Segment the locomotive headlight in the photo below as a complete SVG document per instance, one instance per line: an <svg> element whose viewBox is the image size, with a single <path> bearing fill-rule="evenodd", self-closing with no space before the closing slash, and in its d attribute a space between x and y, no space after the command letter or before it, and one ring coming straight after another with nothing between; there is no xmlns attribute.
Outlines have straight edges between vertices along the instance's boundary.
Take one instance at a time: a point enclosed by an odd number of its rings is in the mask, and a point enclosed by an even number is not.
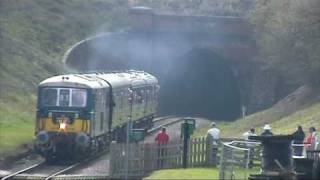
<svg viewBox="0 0 320 180"><path fill-rule="evenodd" d="M45 131L40 131L37 135L36 139L39 144L44 144L48 143L49 139L49 136L47 132Z"/></svg>
<svg viewBox="0 0 320 180"><path fill-rule="evenodd" d="M65 131L67 126L67 124L64 120L63 122L60 122L59 127L60 130Z"/></svg>

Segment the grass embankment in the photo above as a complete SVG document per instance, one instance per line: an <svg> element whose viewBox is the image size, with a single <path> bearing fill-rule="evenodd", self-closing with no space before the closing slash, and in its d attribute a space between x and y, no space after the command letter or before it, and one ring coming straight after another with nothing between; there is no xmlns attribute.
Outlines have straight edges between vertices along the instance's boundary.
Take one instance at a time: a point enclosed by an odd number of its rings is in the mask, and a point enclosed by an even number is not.
<svg viewBox="0 0 320 180"><path fill-rule="evenodd" d="M145 180L158 179L195 179L199 180L202 179L219 179L219 169L217 168L212 168L206 167L208 168L197 168L179 169L175 169L161 170L153 172L149 177L144 178ZM236 169L235 171L234 178L237 179L244 179L251 173L257 173L259 170L259 168L254 168L246 171L245 169Z"/></svg>
<svg viewBox="0 0 320 180"><path fill-rule="evenodd" d="M3 108L5 107L0 107L0 114L1 118L0 125L0 154L4 153L10 150L17 148L18 145L29 142L33 139L34 129L33 116L28 112L22 112L12 111L11 109Z"/></svg>
<svg viewBox="0 0 320 180"><path fill-rule="evenodd" d="M153 172L149 177L144 178L145 180L158 179L217 179L219 173L218 169L214 168L190 168L186 169L175 169L161 170Z"/></svg>
<svg viewBox="0 0 320 180"><path fill-rule="evenodd" d="M0 99L0 157L4 155L9 155L18 151L20 151L18 147L24 144L30 144L33 138L34 132L35 108L35 99L36 99L35 95L28 95L22 91L18 90L14 92L8 92L4 98Z"/></svg>

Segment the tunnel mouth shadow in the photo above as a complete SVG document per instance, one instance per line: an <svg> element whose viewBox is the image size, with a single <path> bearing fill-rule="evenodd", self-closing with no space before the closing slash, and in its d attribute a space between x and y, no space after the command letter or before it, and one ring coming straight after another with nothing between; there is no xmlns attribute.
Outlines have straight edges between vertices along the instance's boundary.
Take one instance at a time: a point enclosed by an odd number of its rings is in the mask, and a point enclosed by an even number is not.
<svg viewBox="0 0 320 180"><path fill-rule="evenodd" d="M189 116L198 116L220 120L233 120L239 117L241 108L240 96L240 92L236 78L226 60L219 56L211 50L205 49L193 49L174 61L166 76L161 83L160 100L160 114L171 114Z"/></svg>

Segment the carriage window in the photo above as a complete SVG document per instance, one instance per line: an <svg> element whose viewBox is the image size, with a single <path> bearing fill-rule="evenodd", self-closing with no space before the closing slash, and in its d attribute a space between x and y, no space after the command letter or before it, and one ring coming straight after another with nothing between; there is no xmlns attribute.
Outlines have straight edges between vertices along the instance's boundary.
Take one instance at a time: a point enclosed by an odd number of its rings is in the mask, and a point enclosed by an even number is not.
<svg viewBox="0 0 320 180"><path fill-rule="evenodd" d="M42 94L42 105L47 106L56 106L57 102L57 89L53 89L45 88L47 89L43 89Z"/></svg>
<svg viewBox="0 0 320 180"><path fill-rule="evenodd" d="M69 106L70 98L70 94L69 89L60 89L59 98L59 106Z"/></svg>
<svg viewBox="0 0 320 180"><path fill-rule="evenodd" d="M72 92L72 102L71 106L76 107L84 107L86 105L86 101L87 97L86 98L87 93L86 95L86 90L82 89L73 89Z"/></svg>
<svg viewBox="0 0 320 180"><path fill-rule="evenodd" d="M141 90L142 91L137 90L136 92L137 94L136 98L137 96L137 103L141 104L143 102L143 98L142 95L143 91Z"/></svg>

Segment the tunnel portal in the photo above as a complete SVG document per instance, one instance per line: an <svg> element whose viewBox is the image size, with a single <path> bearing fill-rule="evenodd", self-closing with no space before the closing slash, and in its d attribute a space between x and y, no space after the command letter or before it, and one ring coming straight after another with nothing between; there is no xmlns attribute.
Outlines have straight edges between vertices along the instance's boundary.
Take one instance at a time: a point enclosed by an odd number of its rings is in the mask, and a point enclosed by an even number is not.
<svg viewBox="0 0 320 180"><path fill-rule="evenodd" d="M240 116L240 94L236 79L234 76L232 71L224 59L209 50L201 49L196 49L187 53L174 62L166 76L161 83L160 106L160 113L165 114L174 114L190 116L199 116L221 120L233 120Z"/></svg>
<svg viewBox="0 0 320 180"><path fill-rule="evenodd" d="M253 31L251 25L246 19L241 17L201 16L191 16L159 14L148 8L132 8L130 12L130 26L127 31L101 34L78 42L69 49L64 56L64 63L69 67L83 71L102 71L135 69L145 71L154 75L158 78L161 88L160 92L159 115L179 115L207 117L211 119L228 120L236 119L240 114L240 108L243 104L249 110L256 106L251 100L255 100L256 96L249 94L254 87L248 84L256 79L251 79L251 70L254 65L250 60L254 57L255 47L255 42L252 38ZM265 99L270 99L268 95Z"/></svg>

